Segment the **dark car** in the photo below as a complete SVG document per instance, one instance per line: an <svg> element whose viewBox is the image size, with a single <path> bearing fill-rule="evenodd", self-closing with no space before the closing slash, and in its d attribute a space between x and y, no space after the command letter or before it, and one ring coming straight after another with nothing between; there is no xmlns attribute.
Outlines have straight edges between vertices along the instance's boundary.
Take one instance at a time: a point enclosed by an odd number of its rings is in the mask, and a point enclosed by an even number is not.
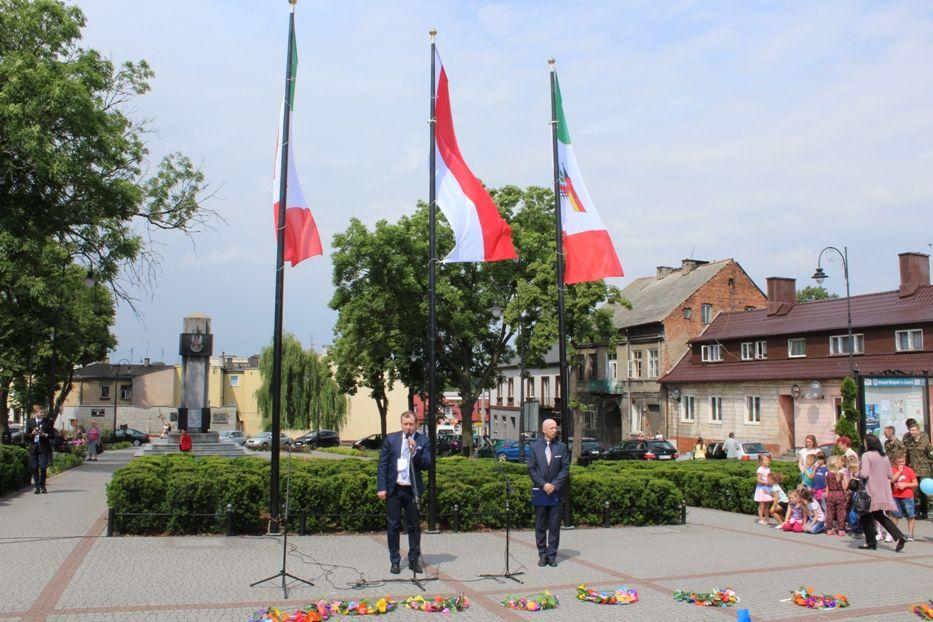
<svg viewBox="0 0 933 622"><path fill-rule="evenodd" d="M332 430L320 430L311 432L295 439L294 443L295 447L306 447L309 449L314 449L321 447L340 446L340 439L338 433Z"/></svg>
<svg viewBox="0 0 933 622"><path fill-rule="evenodd" d="M720 441L708 443L706 449L706 459L726 459L726 453L724 447L724 442Z"/></svg>
<svg viewBox="0 0 933 622"><path fill-rule="evenodd" d="M455 455L461 454L462 444L461 436L449 434L438 434L436 438L436 452L439 457Z"/></svg>
<svg viewBox="0 0 933 622"><path fill-rule="evenodd" d="M384 442L384 438L382 434L376 433L365 437L354 442L351 446L355 449L362 450L366 449L373 450L380 450Z"/></svg>
<svg viewBox="0 0 933 622"><path fill-rule="evenodd" d="M621 442L603 453L602 459L613 460L672 460L677 458L679 454L671 443L665 440L630 440Z"/></svg>
<svg viewBox="0 0 933 622"><path fill-rule="evenodd" d="M581 453L578 462L579 465L584 466L592 462L601 458L605 450L604 445L595 438L585 437L581 441ZM568 444L572 450L573 442L572 437L568 439Z"/></svg>
<svg viewBox="0 0 933 622"><path fill-rule="evenodd" d="M131 442L133 446L140 446L141 444L148 443L149 439L148 435L138 430L131 428L121 428L116 430L110 437L108 442L112 443L125 442Z"/></svg>

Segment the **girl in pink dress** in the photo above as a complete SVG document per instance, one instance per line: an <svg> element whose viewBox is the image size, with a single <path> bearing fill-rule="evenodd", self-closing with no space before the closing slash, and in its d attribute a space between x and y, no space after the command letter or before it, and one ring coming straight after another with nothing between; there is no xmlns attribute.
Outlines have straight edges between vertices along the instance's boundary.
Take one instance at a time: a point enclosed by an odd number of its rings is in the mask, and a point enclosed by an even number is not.
<svg viewBox="0 0 933 622"><path fill-rule="evenodd" d="M770 467L771 459L769 455L763 454L759 454L758 458L757 479L754 500L759 504L759 518L758 523L762 525L770 525L769 512L773 499L768 479L770 472Z"/></svg>

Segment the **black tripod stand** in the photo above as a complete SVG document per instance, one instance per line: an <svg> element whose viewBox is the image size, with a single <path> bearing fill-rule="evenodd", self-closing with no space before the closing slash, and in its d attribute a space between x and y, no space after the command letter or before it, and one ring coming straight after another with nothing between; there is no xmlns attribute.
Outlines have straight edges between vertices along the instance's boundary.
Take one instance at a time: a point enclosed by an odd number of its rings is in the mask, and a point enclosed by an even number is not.
<svg viewBox="0 0 933 622"><path fill-rule="evenodd" d="M506 533L505 556L505 569L504 573L496 574L479 574L478 576L484 578L490 578L498 581L502 579L510 579L523 585L523 581L516 577L525 573L523 571L513 572L510 571L510 541L511 519L510 503L511 491L510 480L506 470L500 461L498 465L500 473L504 479L506 496L505 501L505 521Z"/></svg>
<svg viewBox="0 0 933 622"><path fill-rule="evenodd" d="M288 515L290 484L291 450L291 445L288 445L288 455L286 481L286 488L284 512L284 518L280 522L283 529L282 552L282 565L280 571L273 575L250 584L250 587L254 587L263 583L271 581L275 579L281 579L281 588L283 592L283 598L288 600L288 590L290 586L286 579L291 579L293 583L303 583L309 586L315 586L312 582L301 578L287 572L286 567L286 563L288 547Z"/></svg>

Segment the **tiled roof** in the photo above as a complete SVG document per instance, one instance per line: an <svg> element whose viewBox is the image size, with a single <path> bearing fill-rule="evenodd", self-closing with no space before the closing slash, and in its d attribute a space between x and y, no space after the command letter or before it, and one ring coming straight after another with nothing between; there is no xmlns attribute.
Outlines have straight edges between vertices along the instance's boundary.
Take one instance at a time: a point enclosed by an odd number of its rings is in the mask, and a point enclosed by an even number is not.
<svg viewBox="0 0 933 622"><path fill-rule="evenodd" d="M834 379L849 376L849 359L845 356L745 361L714 363L693 363L688 353L675 367L672 371L661 379L662 384L771 380ZM859 355L854 357L855 368L861 375L876 375L891 371L914 375L933 372L933 352L874 355Z"/></svg>
<svg viewBox="0 0 933 622"><path fill-rule="evenodd" d="M93 363L84 367L75 370L74 375L74 379L101 379L112 378L116 375L122 378L136 377L169 369L174 369L175 366L159 362L147 365L141 364L125 365L112 365L108 363Z"/></svg>
<svg viewBox="0 0 933 622"><path fill-rule="evenodd" d="M659 280L656 276L637 278L622 290L622 296L632 304L631 310L619 305L611 305L613 312L613 323L616 328L627 328L662 321L677 307L733 260L727 259L701 265L690 271L676 270Z"/></svg>
<svg viewBox="0 0 933 622"><path fill-rule="evenodd" d="M702 343L747 338L797 334L838 330L845 331L847 327L847 311L845 298L835 299L794 305L786 315L767 316L767 309L719 314L701 335L693 339L691 343ZM920 287L913 296L901 298L897 290L851 297L852 319L853 329L883 326L919 324L933 322L933 285Z"/></svg>

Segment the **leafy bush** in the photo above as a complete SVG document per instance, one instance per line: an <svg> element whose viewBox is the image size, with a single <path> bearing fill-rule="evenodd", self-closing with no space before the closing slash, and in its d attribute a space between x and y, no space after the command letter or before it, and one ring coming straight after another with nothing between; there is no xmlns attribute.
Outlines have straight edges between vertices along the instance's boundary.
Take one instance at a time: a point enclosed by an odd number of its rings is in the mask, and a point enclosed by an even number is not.
<svg viewBox="0 0 933 622"><path fill-rule="evenodd" d="M324 447L313 450L316 451L357 457L378 458L380 453L378 450L364 449L359 450L351 447Z"/></svg>
<svg viewBox="0 0 933 622"><path fill-rule="evenodd" d="M0 445L0 495L20 489L28 483L31 477L27 450L21 446L7 445Z"/></svg>

